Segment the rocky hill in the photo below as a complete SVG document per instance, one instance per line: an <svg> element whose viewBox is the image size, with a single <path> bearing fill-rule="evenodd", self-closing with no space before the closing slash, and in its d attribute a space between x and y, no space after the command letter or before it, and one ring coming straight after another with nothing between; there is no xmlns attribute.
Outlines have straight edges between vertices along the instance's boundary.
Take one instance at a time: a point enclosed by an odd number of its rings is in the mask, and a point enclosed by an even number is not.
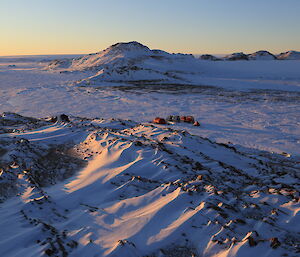
<svg viewBox="0 0 300 257"><path fill-rule="evenodd" d="M238 53L233 53L224 57L223 59L229 61L245 60L249 60L248 55L243 53L244 52L236 52Z"/></svg>
<svg viewBox="0 0 300 257"><path fill-rule="evenodd" d="M195 71L196 60L192 55L182 54L172 54L159 50L151 50L147 47L137 42L130 42L126 43L118 43L98 53L86 55L79 58L71 59L67 62L65 59L61 61L57 60L50 63L47 68L49 70L58 70L62 72L87 71L93 72L92 75L78 82L81 85L90 85L99 82L130 82L141 81L164 82L169 82L176 83L185 81L186 80L179 75L183 73L191 73L191 67Z"/></svg>
<svg viewBox="0 0 300 257"><path fill-rule="evenodd" d="M262 51L258 51L254 53L248 55L248 59L251 60L273 60L277 59L276 56L269 52L264 50L260 50Z"/></svg>
<svg viewBox="0 0 300 257"><path fill-rule="evenodd" d="M289 52L285 52L278 55L277 58L280 60L300 60L300 52L296 51L287 51Z"/></svg>
<svg viewBox="0 0 300 257"><path fill-rule="evenodd" d="M213 55L207 54L203 54L205 55L201 55L200 58L201 60L205 60L216 61L222 60L222 59L217 57Z"/></svg>

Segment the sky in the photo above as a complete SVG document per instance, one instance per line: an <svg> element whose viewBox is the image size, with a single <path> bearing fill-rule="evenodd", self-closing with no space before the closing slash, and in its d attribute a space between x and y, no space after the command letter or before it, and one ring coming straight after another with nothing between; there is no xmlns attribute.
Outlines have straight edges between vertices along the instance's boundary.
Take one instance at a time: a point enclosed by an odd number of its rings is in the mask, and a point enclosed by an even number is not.
<svg viewBox="0 0 300 257"><path fill-rule="evenodd" d="M260 50L268 50L274 53L278 53L289 50L300 50L300 0L104 0L0 0L0 55L60 54L80 54L97 52L117 42L137 41L153 49L160 49L171 52L178 52L198 54L223 54L242 51L248 53Z"/></svg>

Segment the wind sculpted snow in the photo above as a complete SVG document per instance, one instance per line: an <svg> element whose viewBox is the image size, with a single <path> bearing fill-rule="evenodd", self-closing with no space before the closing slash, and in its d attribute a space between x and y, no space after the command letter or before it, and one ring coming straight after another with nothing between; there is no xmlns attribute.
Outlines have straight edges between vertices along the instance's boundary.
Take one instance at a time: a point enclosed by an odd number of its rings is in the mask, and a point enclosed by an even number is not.
<svg viewBox="0 0 300 257"><path fill-rule="evenodd" d="M286 157L266 152L239 147L229 144L218 144L202 137L192 135L182 130L125 120L70 117L70 123L46 119L31 119L31 126L27 118L11 113L5 113L0 119L1 133L0 137L1 189L2 202L0 212L0 256L184 256L296 256L299 251L299 175L300 157ZM51 162L43 157L50 154L53 158ZM3 183L7 191L3 190Z"/></svg>

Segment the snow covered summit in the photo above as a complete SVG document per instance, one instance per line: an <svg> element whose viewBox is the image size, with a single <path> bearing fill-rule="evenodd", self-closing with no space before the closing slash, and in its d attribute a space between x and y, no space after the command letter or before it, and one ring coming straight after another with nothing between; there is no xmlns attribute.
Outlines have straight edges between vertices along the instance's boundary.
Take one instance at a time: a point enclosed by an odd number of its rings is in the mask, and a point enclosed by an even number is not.
<svg viewBox="0 0 300 257"><path fill-rule="evenodd" d="M281 60L300 60L300 52L298 51L287 51L289 52L285 52L278 55L277 58Z"/></svg>
<svg viewBox="0 0 300 257"><path fill-rule="evenodd" d="M234 61L239 60L248 60L248 55L243 53L244 52L238 52L236 53L235 53L228 55L224 57L224 60Z"/></svg>
<svg viewBox="0 0 300 257"><path fill-rule="evenodd" d="M275 55L274 55L268 51L263 50L259 50L261 51L258 51L249 55L248 54L248 59L251 60L273 60L277 59Z"/></svg>
<svg viewBox="0 0 300 257"><path fill-rule="evenodd" d="M191 72L191 68L196 60L192 55L186 54L171 54L161 50L152 50L137 42L134 41L126 43L117 43L98 53L86 55L80 58L70 59L68 65L66 64L66 60L61 61L52 61L46 69L64 71L92 71L96 73L78 82L82 85L86 84L89 85L104 81L107 82L128 82L137 81L168 82L180 82L184 81L179 74Z"/></svg>
<svg viewBox="0 0 300 257"><path fill-rule="evenodd" d="M137 42L133 41L134 42L122 43L118 43L111 46L104 50L97 53L93 54L86 55L80 58L72 60L69 68L73 70L81 70L102 68L106 65L123 65L127 64L127 61L132 60L138 58L143 58L147 56L151 55L151 51L148 47L141 44Z"/></svg>

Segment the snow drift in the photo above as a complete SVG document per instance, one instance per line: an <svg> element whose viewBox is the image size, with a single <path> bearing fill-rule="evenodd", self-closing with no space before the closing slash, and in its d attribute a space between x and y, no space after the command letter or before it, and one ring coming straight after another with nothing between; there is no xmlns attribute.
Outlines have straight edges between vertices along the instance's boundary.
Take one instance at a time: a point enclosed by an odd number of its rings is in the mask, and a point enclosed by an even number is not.
<svg viewBox="0 0 300 257"><path fill-rule="evenodd" d="M59 122L53 123L49 120L32 119L32 128L23 129L25 118L14 114L6 114L0 118L2 130L0 138L1 189L5 183L7 191L5 198L1 190L2 203L0 211L0 256L182 256L268 256L297 255L299 244L299 159L255 150L239 148L232 145L215 143L207 139L167 127L136 123L132 121L95 119L71 117L71 122ZM50 153L54 154L55 165L43 157Z"/></svg>

